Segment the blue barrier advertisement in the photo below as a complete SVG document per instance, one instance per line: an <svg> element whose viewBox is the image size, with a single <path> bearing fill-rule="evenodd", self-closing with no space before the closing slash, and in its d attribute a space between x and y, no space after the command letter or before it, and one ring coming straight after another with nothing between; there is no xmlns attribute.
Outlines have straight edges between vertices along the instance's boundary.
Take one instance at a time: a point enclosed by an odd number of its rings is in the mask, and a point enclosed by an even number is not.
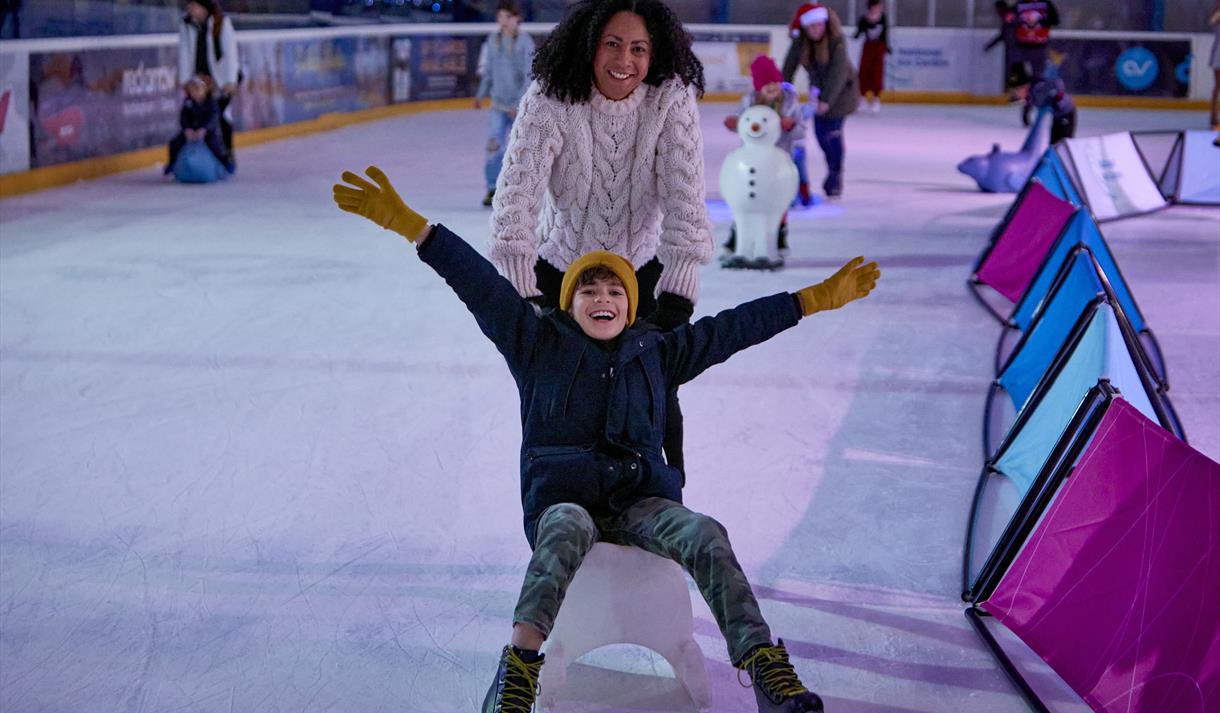
<svg viewBox="0 0 1220 713"><path fill-rule="evenodd" d="M61 52L31 53L29 63L31 144L30 166L39 167L119 153L166 143L177 133L181 94L177 86L177 47L154 47L150 48L120 48Z"/></svg>
<svg viewBox="0 0 1220 713"><path fill-rule="evenodd" d="M245 78L237 97L235 123L239 130L256 129L313 119L325 113L354 111L386 105L391 97L386 58L389 50L388 38L381 37L348 37L279 41L242 42L241 52Z"/></svg>
<svg viewBox="0 0 1220 713"><path fill-rule="evenodd" d="M428 35L395 38L391 49L393 97L394 102L473 97L478 86L477 65L479 51L485 36L464 36Z"/></svg>
<svg viewBox="0 0 1220 713"><path fill-rule="evenodd" d="M1190 40L1177 40L1052 39L1052 61L1063 55L1059 71L1070 94L1086 95L1173 97L1187 97L1189 92L1189 76L1192 61Z"/></svg>

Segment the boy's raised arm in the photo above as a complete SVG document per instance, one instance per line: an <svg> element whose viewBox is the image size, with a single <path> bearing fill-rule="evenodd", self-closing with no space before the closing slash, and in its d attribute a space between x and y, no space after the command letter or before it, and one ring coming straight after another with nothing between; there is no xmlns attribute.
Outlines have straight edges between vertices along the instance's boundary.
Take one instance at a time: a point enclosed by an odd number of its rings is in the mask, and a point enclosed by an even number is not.
<svg viewBox="0 0 1220 713"><path fill-rule="evenodd" d="M880 276L880 271L876 262L864 263L864 257L858 256L850 261L827 280L804 288L795 293L800 302L803 316L809 316L817 312L841 308L850 302L867 296L874 288Z"/></svg>
<svg viewBox="0 0 1220 713"><path fill-rule="evenodd" d="M875 261L864 265L864 257L856 257L825 281L804 288L794 293L784 293L752 301L676 329L665 336L671 347L668 367L676 383L685 383L713 365L723 362L737 352L760 343L795 325L799 319L823 311L841 308L850 302L867 296L876 285L880 272Z"/></svg>
<svg viewBox="0 0 1220 713"><path fill-rule="evenodd" d="M425 218L405 204L383 172L374 166L365 169L372 183L347 170L341 175L345 184L333 185L333 199L342 210L364 217L386 229L398 233L417 246L422 260L441 275L475 317L481 330L496 345L516 378L520 374L533 351L540 321L533 309L497 271L493 265L461 239L440 225L431 226Z"/></svg>
<svg viewBox="0 0 1220 713"><path fill-rule="evenodd" d="M421 244L427 237L430 227L426 219L406 205L382 170L375 166L369 166L365 172L377 185L373 185L361 177L349 171L344 171L341 177L348 185L336 183L333 187L333 199L342 210L364 217L384 228L400 234L410 242Z"/></svg>

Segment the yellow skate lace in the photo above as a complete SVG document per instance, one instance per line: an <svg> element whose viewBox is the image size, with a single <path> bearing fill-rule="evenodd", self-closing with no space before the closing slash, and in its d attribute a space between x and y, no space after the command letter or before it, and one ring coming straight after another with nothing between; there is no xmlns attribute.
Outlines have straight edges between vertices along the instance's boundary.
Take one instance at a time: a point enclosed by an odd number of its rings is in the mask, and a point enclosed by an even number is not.
<svg viewBox="0 0 1220 713"><path fill-rule="evenodd" d="M505 713L528 713L533 709L533 705L540 688L538 681L543 660L530 663L523 661L510 646L507 656L507 670L505 678L505 687L501 696L501 710Z"/></svg>
<svg viewBox="0 0 1220 713"><path fill-rule="evenodd" d="M738 681L743 688L750 688L753 684L753 679L747 682L741 680L741 673L761 670L761 683L765 690L786 697L792 697L805 693L809 690L803 686L790 663L785 649L778 646L768 646L759 648L738 666Z"/></svg>

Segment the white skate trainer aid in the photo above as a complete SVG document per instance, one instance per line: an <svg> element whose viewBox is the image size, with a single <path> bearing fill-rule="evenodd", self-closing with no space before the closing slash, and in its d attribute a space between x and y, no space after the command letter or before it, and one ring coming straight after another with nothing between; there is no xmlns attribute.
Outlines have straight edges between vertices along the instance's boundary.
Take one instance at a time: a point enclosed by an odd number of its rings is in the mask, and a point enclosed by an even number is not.
<svg viewBox="0 0 1220 713"><path fill-rule="evenodd" d="M704 657L693 637L693 619L689 591L683 571L677 563L637 548L598 542L590 549L570 584L551 633L544 648L547 659L540 676L540 705L549 710L554 706L557 692L564 687L569 665L583 654L610 644L633 644L653 650L666 659L678 680L701 710L709 710L710 701Z"/></svg>

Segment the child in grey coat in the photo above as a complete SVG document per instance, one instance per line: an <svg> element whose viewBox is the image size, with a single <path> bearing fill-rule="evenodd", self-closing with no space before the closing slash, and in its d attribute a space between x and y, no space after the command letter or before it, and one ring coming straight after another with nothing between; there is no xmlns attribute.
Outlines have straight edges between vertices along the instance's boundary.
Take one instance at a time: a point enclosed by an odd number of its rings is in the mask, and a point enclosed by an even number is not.
<svg viewBox="0 0 1220 713"><path fill-rule="evenodd" d="M481 108L484 99L490 99L490 113L485 170L487 192L483 201L485 207L491 207L495 187L502 165L506 143L521 99L530 82L532 61L535 49L533 39L527 34L520 31L521 12L513 0L501 0L496 13L499 29L488 37L481 48L478 64L480 81L474 100L475 109Z"/></svg>

